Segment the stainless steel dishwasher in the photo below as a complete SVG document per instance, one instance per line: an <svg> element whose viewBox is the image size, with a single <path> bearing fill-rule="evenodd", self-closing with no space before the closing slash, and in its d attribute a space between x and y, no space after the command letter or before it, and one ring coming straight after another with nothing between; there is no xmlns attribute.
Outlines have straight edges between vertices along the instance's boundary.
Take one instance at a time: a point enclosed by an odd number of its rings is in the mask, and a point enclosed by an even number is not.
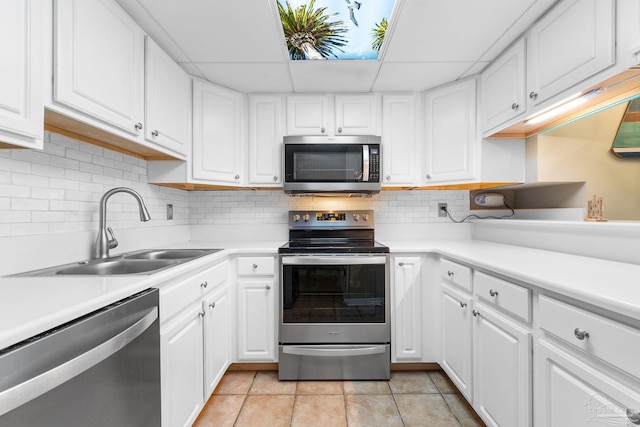
<svg viewBox="0 0 640 427"><path fill-rule="evenodd" d="M158 312L158 290L151 289L132 296L37 336L0 351L0 427L110 426L160 426L160 346Z"/></svg>

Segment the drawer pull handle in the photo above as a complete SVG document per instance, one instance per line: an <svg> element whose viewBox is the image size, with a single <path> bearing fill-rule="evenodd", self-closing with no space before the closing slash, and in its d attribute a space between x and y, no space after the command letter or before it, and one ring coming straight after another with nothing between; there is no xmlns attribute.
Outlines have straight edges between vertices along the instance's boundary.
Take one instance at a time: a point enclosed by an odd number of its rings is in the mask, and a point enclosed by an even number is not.
<svg viewBox="0 0 640 427"><path fill-rule="evenodd" d="M461 301L459 303L461 307L462 308L463 308L467 307L467 303L465 303Z"/></svg>
<svg viewBox="0 0 640 427"><path fill-rule="evenodd" d="M577 339L580 340L588 339L589 337L589 333L586 331L579 328L577 328L574 330L574 334Z"/></svg>
<svg viewBox="0 0 640 427"><path fill-rule="evenodd" d="M201 285L202 288L206 288L208 286L208 282L204 281L206 282L202 282Z"/></svg>
<svg viewBox="0 0 640 427"><path fill-rule="evenodd" d="M253 269L257 269L258 267L258 265L254 263L252 266Z"/></svg>
<svg viewBox="0 0 640 427"><path fill-rule="evenodd" d="M212 310L213 309L215 308L215 302L213 302L209 304L209 306Z"/></svg>
<svg viewBox="0 0 640 427"><path fill-rule="evenodd" d="M267 285L265 286L266 290L270 290L271 288L271 286L269 285Z"/></svg>
<svg viewBox="0 0 640 427"><path fill-rule="evenodd" d="M449 270L447 273L447 274L449 277L453 277L454 276L454 272Z"/></svg>
<svg viewBox="0 0 640 427"><path fill-rule="evenodd" d="M516 110L520 107L519 106L517 103L513 103L511 107L511 109L515 111Z"/></svg>
<svg viewBox="0 0 640 427"><path fill-rule="evenodd" d="M493 297L497 296L498 294L498 292L493 290L494 289L490 289L489 292L490 296Z"/></svg>
<svg viewBox="0 0 640 427"><path fill-rule="evenodd" d="M401 267L404 266L404 262L400 262L397 264Z"/></svg>
<svg viewBox="0 0 640 427"><path fill-rule="evenodd" d="M537 93L532 91L531 93L530 91L529 98L533 100L537 99L538 95Z"/></svg>
<svg viewBox="0 0 640 427"><path fill-rule="evenodd" d="M640 425L640 412L633 410L628 408L626 411L626 416L627 414L628 419L631 423L636 425Z"/></svg>
<svg viewBox="0 0 640 427"><path fill-rule="evenodd" d="M474 309L472 312L473 316L476 317L480 315L480 312Z"/></svg>
<svg viewBox="0 0 640 427"><path fill-rule="evenodd" d="M200 312L197 314L201 317L204 317L205 316L205 312L203 311L204 312Z"/></svg>

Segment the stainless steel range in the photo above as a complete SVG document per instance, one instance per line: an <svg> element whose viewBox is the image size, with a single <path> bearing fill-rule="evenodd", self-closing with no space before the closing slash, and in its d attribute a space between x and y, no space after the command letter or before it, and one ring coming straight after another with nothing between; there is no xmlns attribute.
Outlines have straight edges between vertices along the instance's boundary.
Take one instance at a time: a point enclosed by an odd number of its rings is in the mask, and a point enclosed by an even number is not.
<svg viewBox="0 0 640 427"><path fill-rule="evenodd" d="M281 273L279 339L279 378L283 380L370 379L389 379L390 371L389 248L374 241L374 214L372 210L353 211L289 211L289 242L279 249Z"/></svg>

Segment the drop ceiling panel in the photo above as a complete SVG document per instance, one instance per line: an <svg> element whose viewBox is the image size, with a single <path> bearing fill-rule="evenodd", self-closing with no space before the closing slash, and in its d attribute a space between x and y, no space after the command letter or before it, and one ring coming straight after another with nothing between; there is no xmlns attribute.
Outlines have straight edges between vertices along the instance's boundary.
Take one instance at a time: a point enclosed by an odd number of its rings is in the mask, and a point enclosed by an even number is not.
<svg viewBox="0 0 640 427"><path fill-rule="evenodd" d="M372 91L378 92L399 91L421 91L441 85L456 79L464 73L474 63L468 62L460 62L456 63L383 63Z"/></svg>
<svg viewBox="0 0 640 427"><path fill-rule="evenodd" d="M476 61L508 30L536 0L495 0L473 1L458 0L442 1L407 0L403 6L401 14L394 25L393 34L387 49L384 60L394 62L416 62L429 61L433 62Z"/></svg>
<svg viewBox="0 0 640 427"><path fill-rule="evenodd" d="M285 53L282 29L277 27L275 2L263 0L192 0L186 1L164 0L137 0L173 40L192 62L266 62L285 59Z"/></svg>
<svg viewBox="0 0 640 427"><path fill-rule="evenodd" d="M287 93L293 90L288 68L286 63L262 63L258 64L252 63L196 63L195 66L204 76L207 80L238 91L247 93L268 92L280 92Z"/></svg>
<svg viewBox="0 0 640 427"><path fill-rule="evenodd" d="M379 61L354 60L350 61L329 61L290 61L289 66L295 92L367 92L371 91L379 66Z"/></svg>

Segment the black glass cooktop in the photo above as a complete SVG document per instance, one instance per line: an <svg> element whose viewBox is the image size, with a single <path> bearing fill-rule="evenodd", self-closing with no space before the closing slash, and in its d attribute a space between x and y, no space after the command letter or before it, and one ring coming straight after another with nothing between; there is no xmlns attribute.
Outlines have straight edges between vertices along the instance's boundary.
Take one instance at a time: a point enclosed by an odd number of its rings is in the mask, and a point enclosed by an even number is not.
<svg viewBox="0 0 640 427"><path fill-rule="evenodd" d="M321 253L321 254L344 253L389 253L389 248L376 241L368 240L352 240L330 239L314 239L312 240L296 240L290 241L279 248L279 253L284 254Z"/></svg>

